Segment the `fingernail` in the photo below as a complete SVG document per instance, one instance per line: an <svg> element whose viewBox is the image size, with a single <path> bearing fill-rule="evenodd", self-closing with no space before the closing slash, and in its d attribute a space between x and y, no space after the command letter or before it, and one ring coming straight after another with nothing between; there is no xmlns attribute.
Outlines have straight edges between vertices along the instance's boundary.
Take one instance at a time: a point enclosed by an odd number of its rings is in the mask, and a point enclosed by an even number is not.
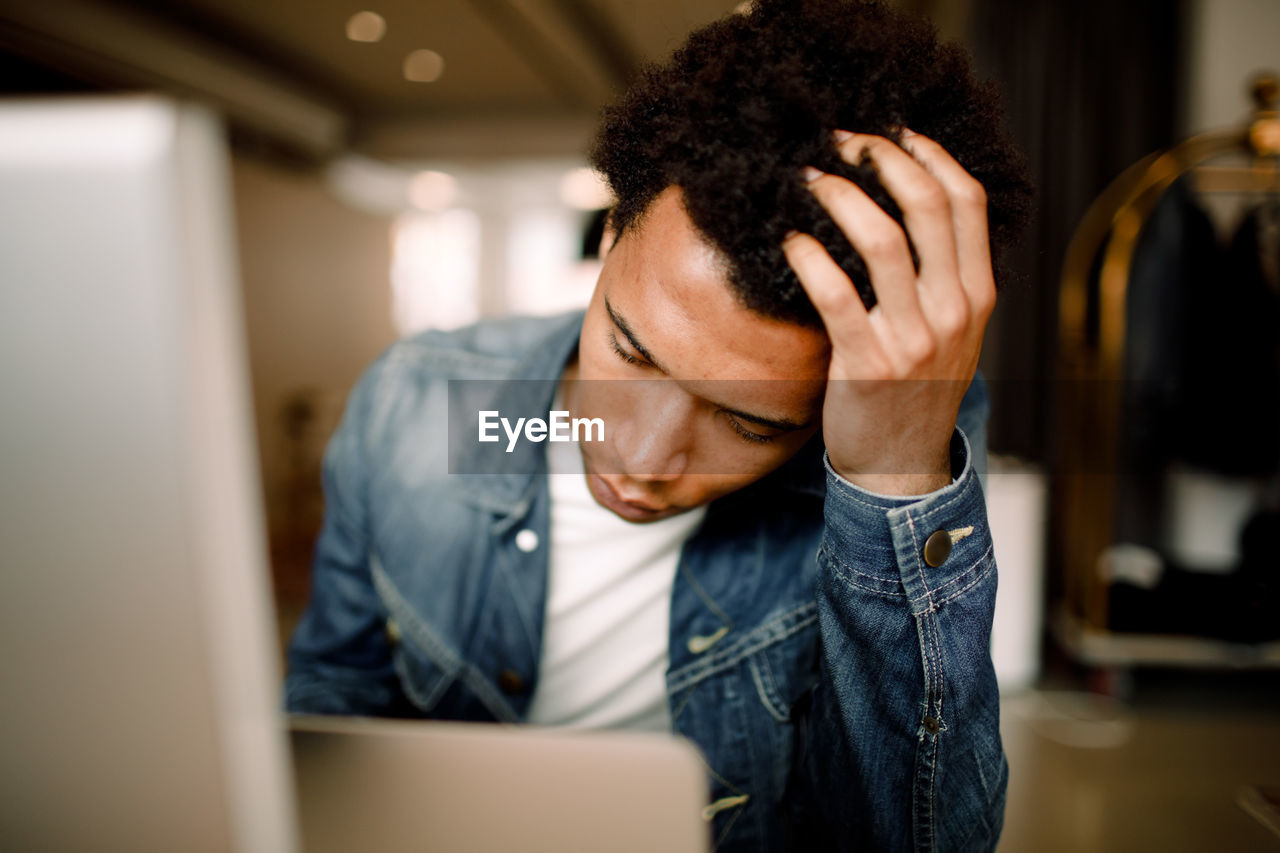
<svg viewBox="0 0 1280 853"><path fill-rule="evenodd" d="M806 166L803 170L803 176L806 182L810 183L821 177L824 173L817 169L811 166Z"/></svg>
<svg viewBox="0 0 1280 853"><path fill-rule="evenodd" d="M914 131L908 128L904 127L901 132L901 136L904 138L912 137L917 135Z"/></svg>
<svg viewBox="0 0 1280 853"><path fill-rule="evenodd" d="M786 242L798 235L799 231L792 229L786 232L783 237L783 242Z"/></svg>
<svg viewBox="0 0 1280 853"><path fill-rule="evenodd" d="M833 137L838 144L846 141L854 136L854 133L841 129L837 129L832 132Z"/></svg>

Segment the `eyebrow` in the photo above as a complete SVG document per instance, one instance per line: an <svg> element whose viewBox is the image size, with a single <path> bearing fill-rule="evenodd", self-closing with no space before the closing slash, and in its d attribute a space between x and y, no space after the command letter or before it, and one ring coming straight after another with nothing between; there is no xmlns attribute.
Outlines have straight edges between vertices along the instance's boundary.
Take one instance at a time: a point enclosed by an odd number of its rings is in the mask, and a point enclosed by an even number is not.
<svg viewBox="0 0 1280 853"><path fill-rule="evenodd" d="M708 400L724 411L735 416L758 425L782 431L796 431L809 427L812 422L799 422L789 419L770 418L746 412ZM614 324L622 333L634 349L654 367L667 376L671 376L670 372L660 364L637 338L634 332L620 315L614 310L606 296L604 300L606 311Z"/></svg>
<svg viewBox="0 0 1280 853"><path fill-rule="evenodd" d="M663 373L670 376L670 371L663 367L639 341L633 331L622 317L616 313L609 302L606 296L604 300L606 310L612 321L623 334L634 348L652 365Z"/></svg>

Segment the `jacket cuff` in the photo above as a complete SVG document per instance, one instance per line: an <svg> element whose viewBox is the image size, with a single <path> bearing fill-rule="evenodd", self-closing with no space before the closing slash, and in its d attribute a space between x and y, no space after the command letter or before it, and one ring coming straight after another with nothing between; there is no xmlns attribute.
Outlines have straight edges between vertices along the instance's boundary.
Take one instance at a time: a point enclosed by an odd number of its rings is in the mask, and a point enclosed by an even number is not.
<svg viewBox="0 0 1280 853"><path fill-rule="evenodd" d="M990 566L991 539L987 523L985 501L967 437L958 427L953 434L951 447L954 481L941 489L923 496L886 496L862 489L837 474L824 452L827 491L824 503L824 529L821 549L826 558L837 563L837 574L846 584L865 592L906 595L915 613L928 611L977 582Z"/></svg>

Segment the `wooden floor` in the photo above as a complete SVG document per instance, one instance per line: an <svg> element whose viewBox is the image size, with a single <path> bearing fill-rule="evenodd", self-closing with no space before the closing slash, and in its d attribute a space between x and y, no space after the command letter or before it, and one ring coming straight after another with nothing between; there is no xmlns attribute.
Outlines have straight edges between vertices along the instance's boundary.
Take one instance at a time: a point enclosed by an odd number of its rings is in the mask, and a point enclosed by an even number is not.
<svg viewBox="0 0 1280 853"><path fill-rule="evenodd" d="M1280 786L1280 705L1274 704L1271 689L1255 689L1241 676L1220 690L1211 678L1165 676L1163 685L1122 702L1073 691L1032 691L1002 699L1002 728L1010 769L1010 787L1000 853L1129 853L1133 851L1239 853L1280 850L1280 839L1236 804L1239 789L1248 785Z"/></svg>

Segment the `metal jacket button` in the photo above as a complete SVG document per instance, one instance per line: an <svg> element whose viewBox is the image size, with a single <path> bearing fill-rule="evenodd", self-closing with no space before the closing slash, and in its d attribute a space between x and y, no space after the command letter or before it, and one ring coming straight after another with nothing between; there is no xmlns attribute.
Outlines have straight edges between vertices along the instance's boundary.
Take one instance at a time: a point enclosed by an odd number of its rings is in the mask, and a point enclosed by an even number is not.
<svg viewBox="0 0 1280 853"><path fill-rule="evenodd" d="M521 693L524 688L524 682L518 673L510 669L506 669L499 672L497 679L497 683L500 690L504 693L510 695Z"/></svg>
<svg viewBox="0 0 1280 853"><path fill-rule="evenodd" d="M926 564L932 567L940 567L950 555L952 548L952 542L949 532L939 529L930 535L924 544L923 555Z"/></svg>
<svg viewBox="0 0 1280 853"><path fill-rule="evenodd" d="M533 552L538 546L539 538L536 532L530 529L522 529L517 534L515 538L515 545L521 551L527 553Z"/></svg>

